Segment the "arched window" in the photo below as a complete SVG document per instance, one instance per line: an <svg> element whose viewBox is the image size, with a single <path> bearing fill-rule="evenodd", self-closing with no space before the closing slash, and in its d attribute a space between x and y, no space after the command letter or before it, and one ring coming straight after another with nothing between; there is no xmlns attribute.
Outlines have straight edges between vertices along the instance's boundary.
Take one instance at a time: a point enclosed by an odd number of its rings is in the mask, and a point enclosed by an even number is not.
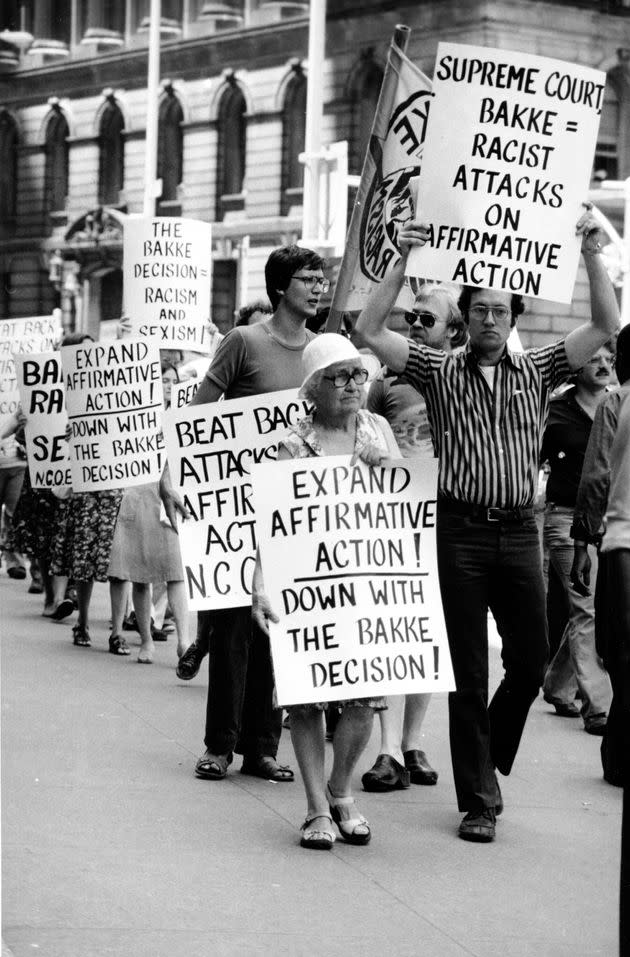
<svg viewBox="0 0 630 957"><path fill-rule="evenodd" d="M64 210L68 193L69 175L69 148L67 140L69 133L69 128L65 117L60 110L56 109L52 112L46 127L45 142L45 208L48 213Z"/></svg>
<svg viewBox="0 0 630 957"><path fill-rule="evenodd" d="M611 179L616 180L618 176L618 141L620 116L618 99L615 92L610 83L607 83L605 90L592 174L598 179Z"/></svg>
<svg viewBox="0 0 630 957"><path fill-rule="evenodd" d="M18 166L17 161L18 129L15 121L7 110L1 110L0 115L0 230L9 232L15 224L17 207L17 176Z"/></svg>
<svg viewBox="0 0 630 957"><path fill-rule="evenodd" d="M123 188L124 182L124 141L123 137L124 119L122 112L114 99L110 98L102 112L99 130L99 184L98 193L100 205L117 205L120 201L120 192Z"/></svg>
<svg viewBox="0 0 630 957"><path fill-rule="evenodd" d="M246 102L243 92L235 81L231 79L220 100L218 113L217 182L215 218L221 221L227 212L244 208L243 188L246 165Z"/></svg>
<svg viewBox="0 0 630 957"><path fill-rule="evenodd" d="M162 192L159 202L159 213L169 215L180 215L178 188L183 178L183 136L182 123L184 118L182 106L172 89L168 88L160 103L158 125L158 152L157 177L162 180Z"/></svg>
<svg viewBox="0 0 630 957"><path fill-rule="evenodd" d="M286 215L292 206L301 204L303 196L303 166L299 160L299 154L304 151L305 143L307 81L301 68L297 68L287 86L282 115L282 160L281 183L281 214Z"/></svg>
<svg viewBox="0 0 630 957"><path fill-rule="evenodd" d="M382 68L374 60L370 49L364 56L363 62L356 73L350 88L351 102L351 121L349 154L348 158L349 172L355 175L361 172L368 145L377 104L384 74Z"/></svg>

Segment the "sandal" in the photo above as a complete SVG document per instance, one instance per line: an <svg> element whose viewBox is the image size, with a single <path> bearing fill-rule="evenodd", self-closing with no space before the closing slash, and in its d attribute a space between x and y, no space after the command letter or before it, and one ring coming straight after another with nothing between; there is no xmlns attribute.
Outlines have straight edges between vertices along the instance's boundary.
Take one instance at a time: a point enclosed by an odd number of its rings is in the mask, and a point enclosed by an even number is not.
<svg viewBox="0 0 630 957"><path fill-rule="evenodd" d="M241 769L241 773L262 778L262 779L279 783L284 782L289 783L294 781L294 773L290 767L280 765L273 756L260 755L252 758L244 758Z"/></svg>
<svg viewBox="0 0 630 957"><path fill-rule="evenodd" d="M330 822L332 828L332 819L329 814L321 813L306 818L300 830L302 834L300 841L301 846L308 849L321 850L328 850L332 849L335 839L335 834L330 830L311 826L315 821L326 820Z"/></svg>
<svg viewBox="0 0 630 957"><path fill-rule="evenodd" d="M73 645L80 646L86 647L91 646L91 644L88 627L81 624L74 625L72 630L73 638Z"/></svg>
<svg viewBox="0 0 630 957"><path fill-rule="evenodd" d="M115 655L130 655L130 649L124 637L112 634L109 639L109 652Z"/></svg>
<svg viewBox="0 0 630 957"><path fill-rule="evenodd" d="M371 833L369 823L356 809L355 798L351 796L338 797L333 795L328 782L326 788L326 794L332 818L336 823L342 837L346 842L355 845L367 845L371 839Z"/></svg>
<svg viewBox="0 0 630 957"><path fill-rule="evenodd" d="M222 779L226 777L228 767L232 763L233 757L231 753L220 755L215 755L209 752L207 752L196 761L195 772L196 776L203 779L218 780Z"/></svg>

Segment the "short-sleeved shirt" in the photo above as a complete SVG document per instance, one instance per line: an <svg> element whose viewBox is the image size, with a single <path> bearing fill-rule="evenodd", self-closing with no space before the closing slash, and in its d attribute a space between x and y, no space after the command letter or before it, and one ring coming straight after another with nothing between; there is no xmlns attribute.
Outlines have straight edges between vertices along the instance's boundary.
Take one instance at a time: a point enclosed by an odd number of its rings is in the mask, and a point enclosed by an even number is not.
<svg viewBox="0 0 630 957"><path fill-rule="evenodd" d="M548 419L543 438L541 460L549 463L550 470L546 488L546 501L562 507L574 508L587 446L593 422L591 418L575 399L575 389L571 388L551 399Z"/></svg>
<svg viewBox="0 0 630 957"><path fill-rule="evenodd" d="M226 399L238 398L297 388L301 385L304 375L302 363L303 350L315 335L304 329L305 341L299 346L287 346L279 342L268 328L267 321L250 326L238 327L231 330L221 342L206 374L207 378L224 393Z"/></svg>
<svg viewBox="0 0 630 957"><path fill-rule="evenodd" d="M528 507L533 503L537 488L540 452L551 392L571 375L563 339L552 345L518 354L506 349L496 368L492 387L481 372L477 358L469 343L463 350L448 354L413 342L409 342L409 357L403 376L425 397L434 446L439 459L438 492L441 496L481 506L508 508Z"/></svg>
<svg viewBox="0 0 630 957"><path fill-rule="evenodd" d="M377 379L373 381L368 392L367 407L369 411L385 418L391 427L402 455L408 457L421 453L433 454L433 448L425 401L412 385L388 370L384 369Z"/></svg>

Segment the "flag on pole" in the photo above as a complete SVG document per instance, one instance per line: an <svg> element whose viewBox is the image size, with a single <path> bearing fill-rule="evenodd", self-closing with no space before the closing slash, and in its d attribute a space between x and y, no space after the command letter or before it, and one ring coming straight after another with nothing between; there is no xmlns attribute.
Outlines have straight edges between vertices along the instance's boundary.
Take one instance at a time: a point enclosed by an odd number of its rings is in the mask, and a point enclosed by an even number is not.
<svg viewBox="0 0 630 957"><path fill-rule="evenodd" d="M358 312L363 308L372 288L381 282L400 257L397 236L400 226L413 217L416 186L420 170L424 138L432 90L432 83L407 57L396 43L392 41L365 160L327 324L327 331L337 331L343 312Z"/></svg>

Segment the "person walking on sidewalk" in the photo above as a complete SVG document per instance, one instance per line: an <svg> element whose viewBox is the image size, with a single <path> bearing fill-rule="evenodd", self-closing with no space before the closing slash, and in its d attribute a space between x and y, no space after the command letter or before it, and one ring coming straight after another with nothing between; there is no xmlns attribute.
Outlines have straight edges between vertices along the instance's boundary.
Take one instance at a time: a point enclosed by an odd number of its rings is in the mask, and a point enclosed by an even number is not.
<svg viewBox="0 0 630 957"><path fill-rule="evenodd" d="M209 680L204 741L206 750L196 763L195 772L200 779L219 780L225 778L235 752L243 754L242 772L277 782L293 782L293 770L278 764L276 758L282 726L282 711L273 705L273 677L269 639L252 621L251 605L199 612L197 637L209 647ZM321 295L329 289L329 283L323 273L324 260L313 251L296 245L275 249L268 258L265 268L267 294L274 310L270 318L250 326L235 327L223 339L191 404L195 405L218 401L221 396L230 399L298 388L302 381L302 354L314 335L305 328L307 319L316 315ZM174 523L182 505L165 470L162 482L162 496L169 519Z"/></svg>
<svg viewBox="0 0 630 957"><path fill-rule="evenodd" d="M570 532L584 458L596 409L605 394L610 382L614 358L612 343L607 343L576 373L574 386L551 400L547 427L543 439L542 460L548 462L550 469L546 489L546 504L543 533L549 559L563 588L569 609L569 618L557 652L548 666L543 685L544 699L554 707L557 714L567 717L583 717L585 729L590 734L603 734L612 693L609 678L595 647L595 611L591 590L577 590L569 581L574 551ZM581 708L574 702L578 692L581 699ZM593 574L596 575L597 561L595 557Z"/></svg>
<svg viewBox="0 0 630 957"><path fill-rule="evenodd" d="M438 570L456 688L449 696L450 742L458 806L465 813L457 834L466 841L489 842L495 838L496 815L504 808L495 771L510 774L530 707L542 683L547 656L544 584L538 532L532 508L537 485L540 448L551 392L577 370L617 331L619 319L615 293L601 258L598 224L589 209L576 223L590 287L591 320L570 333L564 340L519 354L507 348L508 335L525 307L521 296L501 290L465 287L458 303L470 330L466 349L450 355L409 341L384 325L403 283L406 258L412 246L422 246L430 239L430 228L418 221L409 223L398 233L402 259L373 293L358 319L357 330L382 361L405 376L425 396L439 463L437 527ZM502 639L503 680L488 706L488 664L487 615L491 609Z"/></svg>

